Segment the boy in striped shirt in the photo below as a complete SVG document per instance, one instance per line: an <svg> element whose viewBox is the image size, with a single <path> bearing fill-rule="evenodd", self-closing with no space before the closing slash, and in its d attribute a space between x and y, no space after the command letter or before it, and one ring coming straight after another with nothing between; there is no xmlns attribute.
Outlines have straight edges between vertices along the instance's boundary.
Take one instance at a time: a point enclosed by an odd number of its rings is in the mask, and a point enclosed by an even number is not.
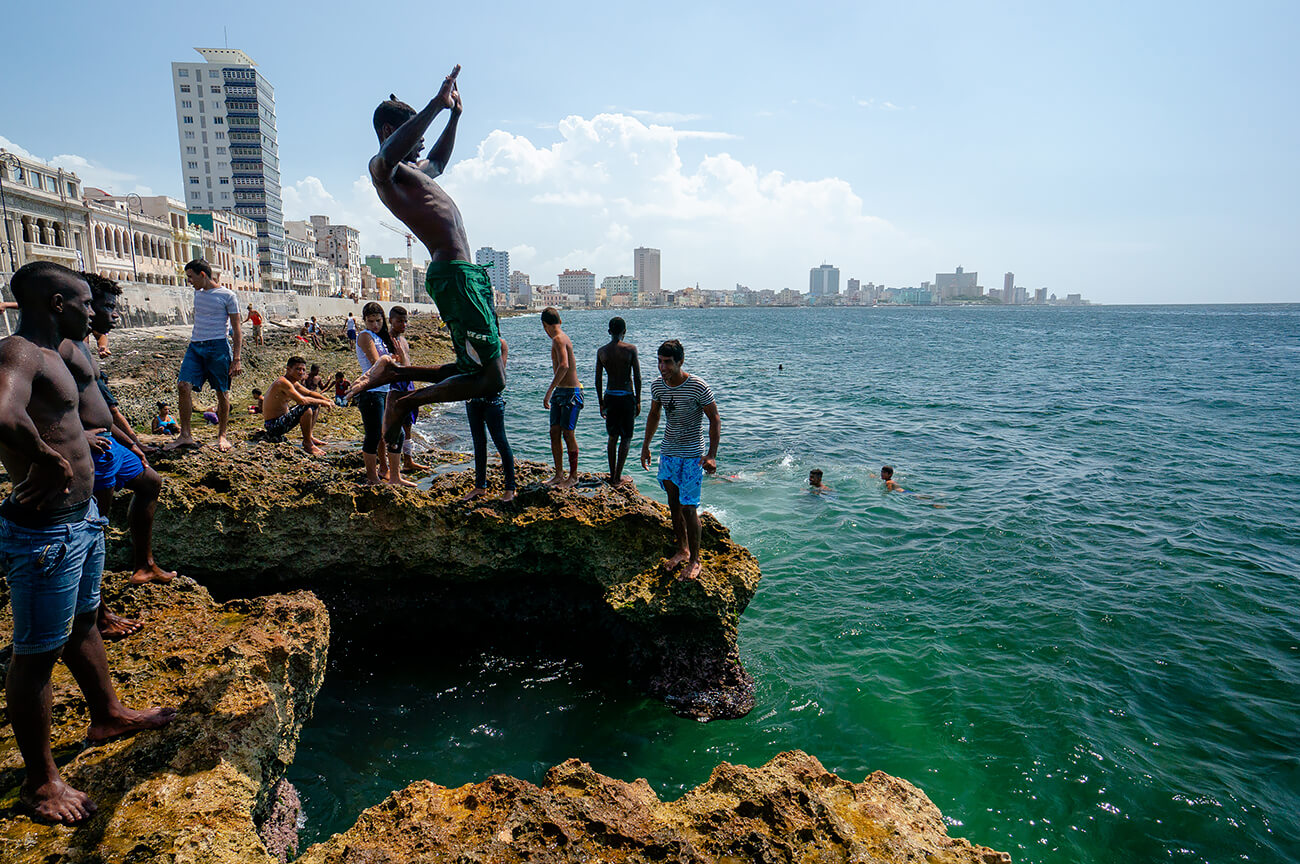
<svg viewBox="0 0 1300 864"><path fill-rule="evenodd" d="M649 470L651 459L650 444L658 427L661 411L666 417L665 433L661 445L657 478L667 494L677 548L675 553L663 562L663 567L670 571L686 563L681 579L697 579L701 571L700 552L700 526L698 514L703 474L716 472L716 458L720 434L720 418L712 391L702 379L683 371L684 348L676 339L664 342L658 349L657 359L660 378L651 383L651 407L647 419L641 455L642 468ZM706 453L701 426L704 416L709 419L709 439Z"/></svg>

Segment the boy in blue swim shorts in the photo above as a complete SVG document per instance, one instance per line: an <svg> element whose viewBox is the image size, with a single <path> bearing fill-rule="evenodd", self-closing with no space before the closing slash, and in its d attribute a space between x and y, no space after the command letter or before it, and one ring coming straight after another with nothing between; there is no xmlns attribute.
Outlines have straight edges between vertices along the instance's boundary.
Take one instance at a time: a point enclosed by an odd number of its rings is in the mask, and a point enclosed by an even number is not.
<svg viewBox="0 0 1300 864"><path fill-rule="evenodd" d="M700 560L700 526L697 509L700 502L703 474L716 472L716 457L720 435L720 418L712 391L702 379L683 371L684 350L679 340L668 340L659 347L657 358L660 375L651 385L651 407L647 420L641 455L642 468L649 470L652 457L650 447L662 413L666 418L666 427L661 446L657 479L668 496L676 544L676 552L662 563L669 572L685 563L686 568L679 578L693 580L699 577L702 567ZM706 416L709 422L709 440L706 452L702 431L702 421Z"/></svg>
<svg viewBox="0 0 1300 864"><path fill-rule="evenodd" d="M561 317L555 307L548 307L540 314L544 330L552 342L551 358L553 367L553 379L544 396L543 407L549 410L551 443L555 474L545 485L557 488L571 488L578 483L578 448L575 432L578 416L584 404L581 386L577 376L574 349L571 340L561 329ZM570 472L565 476L562 458L567 445Z"/></svg>

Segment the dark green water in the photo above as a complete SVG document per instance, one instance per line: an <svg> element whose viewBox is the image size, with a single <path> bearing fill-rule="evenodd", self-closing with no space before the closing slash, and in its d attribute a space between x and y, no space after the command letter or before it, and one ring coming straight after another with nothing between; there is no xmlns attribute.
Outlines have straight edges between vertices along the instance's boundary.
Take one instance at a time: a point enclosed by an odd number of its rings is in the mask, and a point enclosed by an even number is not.
<svg viewBox="0 0 1300 864"><path fill-rule="evenodd" d="M705 483L704 502L759 559L765 576L740 628L742 657L757 681L757 708L745 719L707 724L687 721L572 662L489 656L453 661L406 657L332 669L289 774L306 799L308 840L348 828L360 811L417 778L455 786L501 772L536 781L565 757L580 757L615 778L645 777L668 799L705 779L718 760L758 765L783 749L802 748L851 781L879 768L918 784L949 818L952 833L1009 852L1017 862L1300 861L1300 306L636 311L624 315L647 360L647 391L655 345L671 335L686 343L688 368L713 385L724 423L719 478ZM549 460L541 395L549 379L548 343L535 316L502 322L512 350L507 426L518 457ZM565 322L584 365L592 362L608 316L575 312ZM603 423L590 405L579 423L583 470L604 471ZM869 473L888 461L903 485L925 496L885 493ZM429 426L429 433L464 438L464 414L456 405ZM822 468L833 493L814 497L803 487L810 467ZM641 490L663 499L651 476L634 470Z"/></svg>

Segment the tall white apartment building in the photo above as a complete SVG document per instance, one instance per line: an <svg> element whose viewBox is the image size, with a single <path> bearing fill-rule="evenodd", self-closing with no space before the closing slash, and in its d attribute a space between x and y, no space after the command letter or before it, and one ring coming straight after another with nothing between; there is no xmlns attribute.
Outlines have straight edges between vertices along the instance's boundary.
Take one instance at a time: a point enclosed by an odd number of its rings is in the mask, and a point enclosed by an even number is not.
<svg viewBox="0 0 1300 864"><path fill-rule="evenodd" d="M189 210L231 210L257 223L259 274L263 290L289 290L287 257L285 252L275 108L273 88L257 70L255 62L241 50L224 48L195 48L204 62L174 61L171 66L185 203Z"/></svg>
<svg viewBox="0 0 1300 864"><path fill-rule="evenodd" d="M641 292L656 297L661 292L660 269L660 249L639 247L634 250L634 276L637 280Z"/></svg>
<svg viewBox="0 0 1300 864"><path fill-rule="evenodd" d="M494 290L503 293L510 293L510 277L509 252L501 250L496 250L491 247L482 247L475 252L475 264L483 267L487 270Z"/></svg>

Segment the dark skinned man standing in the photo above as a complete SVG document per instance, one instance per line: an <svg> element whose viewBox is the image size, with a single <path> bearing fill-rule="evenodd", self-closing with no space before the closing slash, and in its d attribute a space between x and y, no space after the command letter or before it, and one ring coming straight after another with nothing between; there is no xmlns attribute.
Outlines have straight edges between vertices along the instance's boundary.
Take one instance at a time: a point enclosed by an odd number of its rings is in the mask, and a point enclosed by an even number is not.
<svg viewBox="0 0 1300 864"><path fill-rule="evenodd" d="M391 443L401 429L401 419L423 404L493 396L505 387L505 374L490 281L485 269L469 262L470 247L458 207L435 181L450 160L462 105L457 86L458 64L444 80L436 96L419 112L392 96L375 110L373 122L382 147L369 164L370 177L382 202L429 249L430 261L425 284L451 334L457 362L435 367L400 366L388 358L381 358L368 373L353 383L348 395L394 381L428 381L434 384L388 401L383 424L385 438ZM425 159L420 159L424 134L437 114L446 109L452 113L447 125Z"/></svg>
<svg viewBox="0 0 1300 864"><path fill-rule="evenodd" d="M104 526L92 496L94 473L90 450L78 410L78 386L58 349L65 340L85 340L92 312L90 288L81 277L57 264L36 261L17 270L10 284L22 312L18 332L0 341L0 460L15 484L11 495L0 504L0 555L4 559L14 621L13 654L6 679L7 712L27 771L19 799L41 819L70 824L88 819L97 809L88 795L65 784L50 749L52 694L50 679L54 664L62 656L86 698L91 720L87 738L91 744L165 725L176 713L171 708L131 711L119 701L108 672L104 643L95 624L104 554Z"/></svg>

